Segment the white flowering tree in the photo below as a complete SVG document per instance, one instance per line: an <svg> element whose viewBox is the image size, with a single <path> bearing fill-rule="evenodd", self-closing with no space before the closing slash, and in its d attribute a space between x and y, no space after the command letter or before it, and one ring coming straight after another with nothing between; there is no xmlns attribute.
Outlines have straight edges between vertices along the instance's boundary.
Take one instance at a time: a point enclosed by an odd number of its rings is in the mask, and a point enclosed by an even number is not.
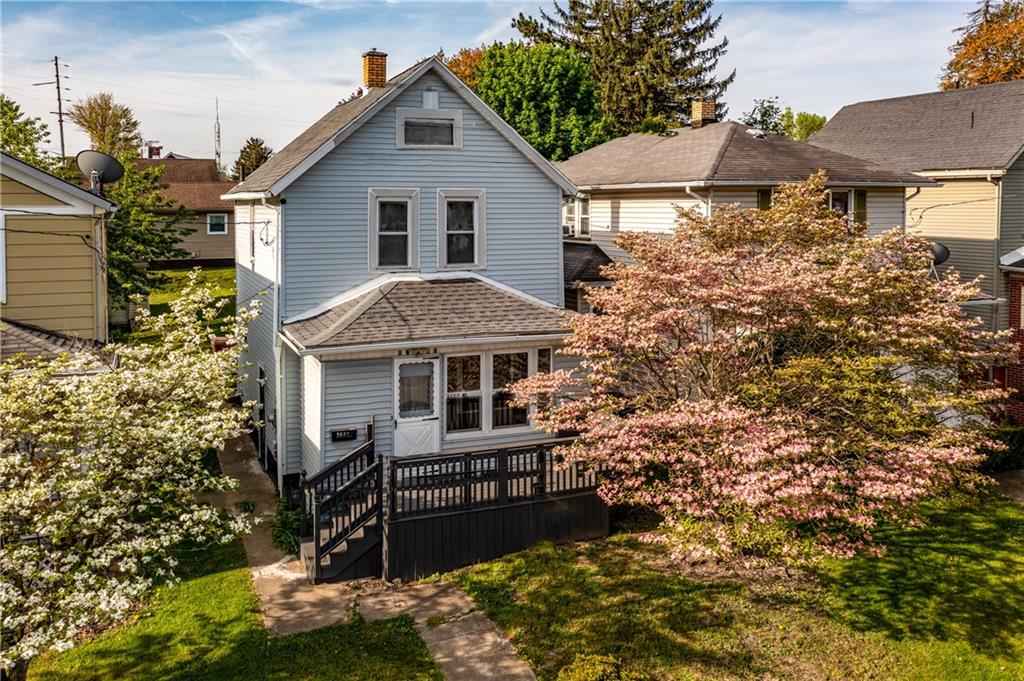
<svg viewBox="0 0 1024 681"><path fill-rule="evenodd" d="M238 360L249 322L258 311L255 305L240 312L224 351L211 352L210 327L224 303L198 284L194 273L184 293L164 316L143 315L142 326L160 337L154 344L108 346L118 359L109 371L93 354L68 355L51 362L17 361L0 365L0 668L13 679L25 678L30 660L43 651L69 649L82 634L109 625L128 615L151 586L175 578L174 549L182 545L229 541L248 529L249 520L196 501L198 493L229 488L235 481L210 470L203 458L245 430L245 412L225 403L236 390Z"/></svg>

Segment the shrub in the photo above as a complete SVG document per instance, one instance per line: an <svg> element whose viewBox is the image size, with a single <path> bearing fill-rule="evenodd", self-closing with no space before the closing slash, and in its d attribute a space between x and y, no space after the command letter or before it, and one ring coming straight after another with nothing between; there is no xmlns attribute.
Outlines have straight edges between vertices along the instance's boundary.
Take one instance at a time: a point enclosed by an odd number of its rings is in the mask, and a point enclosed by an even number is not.
<svg viewBox="0 0 1024 681"><path fill-rule="evenodd" d="M573 663L561 670L558 675L557 681L649 681L651 677L643 673L623 669L620 661L611 656L603 655L577 655Z"/></svg>
<svg viewBox="0 0 1024 681"><path fill-rule="evenodd" d="M278 499L276 512L270 523L270 532L273 543L284 552L294 555L298 554L299 548L299 539L302 509L291 507L286 499Z"/></svg>
<svg viewBox="0 0 1024 681"><path fill-rule="evenodd" d="M1005 449L998 450L990 449L985 451L985 459L980 466L981 472L990 473L1020 469L1024 468L1024 427L1015 425L1003 425L992 428L989 433L992 438L1005 445Z"/></svg>

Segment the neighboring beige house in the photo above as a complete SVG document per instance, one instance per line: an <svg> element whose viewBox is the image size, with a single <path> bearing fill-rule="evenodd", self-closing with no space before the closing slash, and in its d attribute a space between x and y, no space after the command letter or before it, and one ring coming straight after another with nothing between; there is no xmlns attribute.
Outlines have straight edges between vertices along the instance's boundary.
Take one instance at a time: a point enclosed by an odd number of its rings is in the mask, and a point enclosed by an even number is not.
<svg viewBox="0 0 1024 681"><path fill-rule="evenodd" d="M782 183L801 181L822 168L828 173L831 205L854 221L867 221L873 234L904 225L906 189L933 186L935 182L915 174L763 132L735 122L715 122L711 102L694 102L691 126L659 134L636 133L615 139L556 164L583 192L582 197L568 200L563 211L563 233L567 238L592 240L614 258L621 258L626 254L613 243L621 231L673 232L678 219L677 208L697 208L708 216L721 204L738 204L751 208L769 207L773 189Z"/></svg>
<svg viewBox="0 0 1024 681"><path fill-rule="evenodd" d="M182 239L179 246L189 254L187 258L166 263L177 265L230 265L234 263L234 204L219 198L236 184L226 179L214 159L189 159L170 155L164 158L141 158L134 161L139 168L163 166L161 181L169 186L160 193L175 203L175 207L182 206L194 214L187 225L193 232Z"/></svg>
<svg viewBox="0 0 1024 681"><path fill-rule="evenodd" d="M105 241L105 216L114 206L107 200L3 153L0 157L0 319L0 355L5 343L13 347L15 341L11 329L20 328L18 343L25 339L26 332L34 336L48 335L59 345L61 340L102 341L107 340L108 320L106 277L104 266Z"/></svg>
<svg viewBox="0 0 1024 681"><path fill-rule="evenodd" d="M909 192L906 203L907 230L946 244L951 253L948 263L966 277L984 276L983 291L991 297L1008 300L1009 272L1024 272L1024 201L1024 79L1006 83L856 103L842 108L810 142L816 146L842 153L853 154L880 164L905 169L936 180L939 185ZM1009 307L1003 303L997 310L991 305L971 309L996 328L1007 328Z"/></svg>

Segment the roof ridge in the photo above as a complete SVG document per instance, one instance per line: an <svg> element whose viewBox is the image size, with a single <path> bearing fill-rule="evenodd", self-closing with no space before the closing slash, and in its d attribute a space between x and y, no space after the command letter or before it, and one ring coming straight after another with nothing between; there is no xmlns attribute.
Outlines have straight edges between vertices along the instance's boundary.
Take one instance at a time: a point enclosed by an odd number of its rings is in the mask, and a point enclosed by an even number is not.
<svg viewBox="0 0 1024 681"><path fill-rule="evenodd" d="M380 301L399 283L395 280L384 282L379 286L359 297L366 297L360 301L358 297L352 300L359 301L352 309L344 314L333 324L311 339L311 344L318 345L336 334L345 330L363 314Z"/></svg>
<svg viewBox="0 0 1024 681"><path fill-rule="evenodd" d="M903 100L924 97L951 96L955 93L969 94L984 89L1006 87L1013 85L1024 86L1024 78L1015 80L996 83L991 83L970 87L947 90L941 90L929 92L924 92L860 101L845 105L842 108L882 102L889 102L897 100Z"/></svg>
<svg viewBox="0 0 1024 681"><path fill-rule="evenodd" d="M727 137L718 150L707 175L708 179L714 180L723 159L728 148L731 144L735 136L737 130L740 124L732 121L727 121L724 123L731 123Z"/></svg>

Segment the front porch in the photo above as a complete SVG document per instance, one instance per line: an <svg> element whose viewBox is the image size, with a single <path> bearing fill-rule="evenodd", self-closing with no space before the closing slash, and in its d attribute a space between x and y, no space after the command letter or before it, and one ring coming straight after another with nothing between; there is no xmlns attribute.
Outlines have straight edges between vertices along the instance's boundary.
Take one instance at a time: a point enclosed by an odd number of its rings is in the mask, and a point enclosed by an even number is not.
<svg viewBox="0 0 1024 681"><path fill-rule="evenodd" d="M552 451L566 439L553 439L497 448L404 457L387 456L376 449L372 423L367 425L368 441L316 475L301 483L306 515L301 553L311 583L367 577L410 580L502 556L544 541L567 542L608 535L608 508L597 495L598 473L578 465L564 465Z"/></svg>

